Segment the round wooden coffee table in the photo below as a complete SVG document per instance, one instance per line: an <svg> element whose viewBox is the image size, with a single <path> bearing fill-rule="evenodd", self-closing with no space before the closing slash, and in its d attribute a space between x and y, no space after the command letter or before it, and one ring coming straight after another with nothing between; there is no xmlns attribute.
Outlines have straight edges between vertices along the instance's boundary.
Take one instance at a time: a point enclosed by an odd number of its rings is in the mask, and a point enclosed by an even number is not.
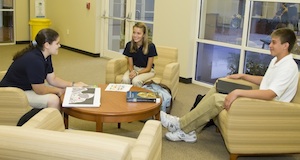
<svg viewBox="0 0 300 160"><path fill-rule="evenodd" d="M104 91L108 84L101 84L97 86L101 87L101 103L100 107L92 108L81 107L71 108L73 107L68 108L62 107L62 110L64 114L64 119L65 127L68 128L69 116L75 117L79 119L85 120L92 121L96 122L96 131L102 132L103 128L103 123L118 123L118 127L120 127L120 122L130 122L139 120L143 120L154 116L155 119L158 120L160 119L160 109L161 103L147 103L143 102L137 103L138 102L130 103L126 103L126 92ZM129 90L134 91L147 91L146 89L138 87L133 87ZM63 95L60 100L63 101Z"/></svg>

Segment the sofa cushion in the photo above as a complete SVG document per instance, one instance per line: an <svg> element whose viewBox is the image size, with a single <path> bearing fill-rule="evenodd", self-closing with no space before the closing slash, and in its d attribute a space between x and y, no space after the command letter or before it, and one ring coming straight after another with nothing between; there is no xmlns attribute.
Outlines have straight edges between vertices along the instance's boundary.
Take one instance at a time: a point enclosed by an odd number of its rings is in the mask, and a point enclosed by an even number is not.
<svg viewBox="0 0 300 160"><path fill-rule="evenodd" d="M78 134L92 136L96 137L100 136L104 138L111 139L113 139L128 143L131 149L133 147L136 141L136 139L134 138L127 137L116 135L110 134L99 132L84 131L80 130L66 129L65 132L67 133L74 134Z"/></svg>
<svg viewBox="0 0 300 160"><path fill-rule="evenodd" d="M131 154L129 154L130 146L127 142L121 141L117 139L113 139L100 136L91 136L83 134L74 134L65 132L61 132L39 129L29 128L10 126L0 126L0 159L19 159L54 160L72 160L76 159L85 160L116 160L131 159Z"/></svg>

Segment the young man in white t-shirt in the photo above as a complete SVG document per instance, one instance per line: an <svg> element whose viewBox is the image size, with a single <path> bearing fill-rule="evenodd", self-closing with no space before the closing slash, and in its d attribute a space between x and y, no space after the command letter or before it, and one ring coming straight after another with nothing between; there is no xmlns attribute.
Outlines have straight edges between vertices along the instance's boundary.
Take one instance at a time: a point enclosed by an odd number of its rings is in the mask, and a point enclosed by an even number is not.
<svg viewBox="0 0 300 160"><path fill-rule="evenodd" d="M245 90L237 89L228 94L221 94L216 92L216 88L212 87L195 109L180 118L166 114L167 113L161 111L160 115L162 124L165 127L170 131L166 134L166 138L171 141L175 141L196 142L197 138L195 130L199 128L202 129L209 120L215 117L224 109L229 110L233 102L239 97L245 97L266 100L272 100L286 102L290 102L296 93L299 73L297 65L290 53L296 41L295 33L291 30L286 28L282 28L274 31L271 35L272 39L270 45L269 44L271 55L275 57L272 59L264 76L256 76L244 74L236 74L228 76L228 78L237 79L243 79L261 86L258 90Z"/></svg>

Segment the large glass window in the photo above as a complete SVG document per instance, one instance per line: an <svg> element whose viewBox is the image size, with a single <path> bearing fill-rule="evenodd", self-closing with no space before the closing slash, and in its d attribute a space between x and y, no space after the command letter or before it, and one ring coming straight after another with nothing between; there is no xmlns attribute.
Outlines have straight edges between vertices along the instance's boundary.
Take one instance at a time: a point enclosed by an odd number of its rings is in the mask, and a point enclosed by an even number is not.
<svg viewBox="0 0 300 160"><path fill-rule="evenodd" d="M243 73L254 75L263 76L267 69L270 62L273 57L270 55L258 53L248 51L247 53L246 51L245 62L244 69Z"/></svg>
<svg viewBox="0 0 300 160"><path fill-rule="evenodd" d="M298 38L297 44L293 48L292 52L299 67L300 65L300 46L299 48L300 42L300 2L295 0L284 1L260 0L226 0L222 1L216 0L200 0L199 21L199 29L197 42L197 56L194 81L213 84L217 78L227 76L225 75L236 73L245 73L253 75L264 75L272 58L269 51L270 35L274 29L284 27L294 30Z"/></svg>
<svg viewBox="0 0 300 160"><path fill-rule="evenodd" d="M252 47L265 49L269 49L270 39L270 35L274 29L286 27L294 30L296 34L299 34L299 14L300 12L299 7L299 3L294 3L274 2L255 2L251 11L250 26L249 42L248 46ZM296 45L293 53L300 54Z"/></svg>
<svg viewBox="0 0 300 160"><path fill-rule="evenodd" d="M198 43L197 65L195 79L198 81L207 82L205 83L213 84L218 77L223 77L234 73L238 73L239 61L240 57L239 52L240 54L240 50L231 48L218 46L214 45Z"/></svg>
<svg viewBox="0 0 300 160"><path fill-rule="evenodd" d="M236 44L241 44L242 30L243 29L244 5L246 0L232 0L230 1L208 0L203 3L203 10L206 10L206 12L202 18L203 19L200 23L206 25L201 25L201 30L199 37L206 39L211 40L229 43ZM202 32L205 34L201 34Z"/></svg>

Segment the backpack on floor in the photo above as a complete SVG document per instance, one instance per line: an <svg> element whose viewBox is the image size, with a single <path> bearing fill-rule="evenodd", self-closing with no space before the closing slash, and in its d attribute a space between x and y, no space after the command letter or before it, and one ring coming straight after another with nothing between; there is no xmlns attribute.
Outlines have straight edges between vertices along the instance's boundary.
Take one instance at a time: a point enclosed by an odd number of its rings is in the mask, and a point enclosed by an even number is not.
<svg viewBox="0 0 300 160"><path fill-rule="evenodd" d="M170 89L166 85L159 83L159 84L154 82L153 80L152 80L145 83L142 88L144 88L150 90L154 92L156 92L162 97L162 101L161 110L169 114L170 114L172 107L172 94Z"/></svg>
<svg viewBox="0 0 300 160"><path fill-rule="evenodd" d="M198 94L192 107L190 110L191 111L195 108L205 95Z"/></svg>

